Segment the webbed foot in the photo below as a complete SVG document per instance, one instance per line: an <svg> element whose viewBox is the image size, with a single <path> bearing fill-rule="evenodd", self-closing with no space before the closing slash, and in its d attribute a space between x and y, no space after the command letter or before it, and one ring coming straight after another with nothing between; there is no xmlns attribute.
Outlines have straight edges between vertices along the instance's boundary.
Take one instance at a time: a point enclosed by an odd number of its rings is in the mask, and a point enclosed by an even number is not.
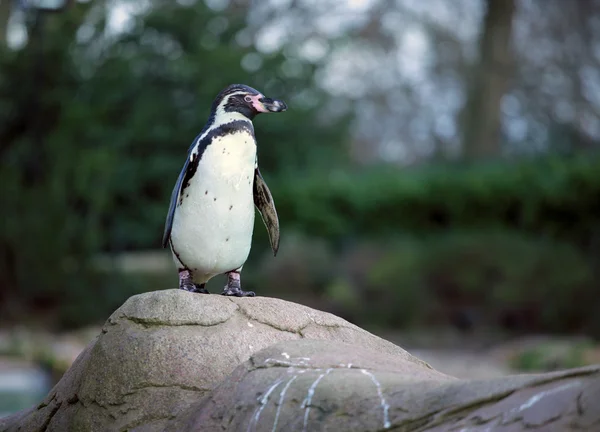
<svg viewBox="0 0 600 432"><path fill-rule="evenodd" d="M241 290L240 273L235 271L227 273L228 279L227 285L224 288L222 295L230 296L243 297L254 297L255 293L251 291L245 291Z"/></svg>
<svg viewBox="0 0 600 432"><path fill-rule="evenodd" d="M197 293L206 294L210 294L210 292L205 288L205 284L204 283L202 284L194 284L195 289L193 292Z"/></svg>
<svg viewBox="0 0 600 432"><path fill-rule="evenodd" d="M205 284L197 284L193 282L190 272L187 270L179 270L179 289L195 293L210 294L208 290L205 288Z"/></svg>

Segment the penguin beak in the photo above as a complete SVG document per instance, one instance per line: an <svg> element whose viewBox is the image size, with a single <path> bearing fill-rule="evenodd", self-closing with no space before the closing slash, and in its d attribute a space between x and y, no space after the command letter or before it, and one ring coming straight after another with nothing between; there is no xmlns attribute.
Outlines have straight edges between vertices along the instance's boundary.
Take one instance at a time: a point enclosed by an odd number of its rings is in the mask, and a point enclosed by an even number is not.
<svg viewBox="0 0 600 432"><path fill-rule="evenodd" d="M283 101L269 98L259 95L253 99L253 105L256 110L261 113L276 112L282 112L287 110L287 105Z"/></svg>
<svg viewBox="0 0 600 432"><path fill-rule="evenodd" d="M263 106L266 112L282 112L286 110L287 106L283 101L264 97L260 99L259 100L259 101Z"/></svg>

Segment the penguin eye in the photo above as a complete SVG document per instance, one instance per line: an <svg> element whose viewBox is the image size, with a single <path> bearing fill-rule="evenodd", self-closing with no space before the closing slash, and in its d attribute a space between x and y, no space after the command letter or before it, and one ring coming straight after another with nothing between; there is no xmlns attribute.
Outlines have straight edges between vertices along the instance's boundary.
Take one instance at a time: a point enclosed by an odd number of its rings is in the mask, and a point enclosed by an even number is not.
<svg viewBox="0 0 600 432"><path fill-rule="evenodd" d="M244 99L246 102L251 102L252 100L253 99L249 96L245 96Z"/></svg>

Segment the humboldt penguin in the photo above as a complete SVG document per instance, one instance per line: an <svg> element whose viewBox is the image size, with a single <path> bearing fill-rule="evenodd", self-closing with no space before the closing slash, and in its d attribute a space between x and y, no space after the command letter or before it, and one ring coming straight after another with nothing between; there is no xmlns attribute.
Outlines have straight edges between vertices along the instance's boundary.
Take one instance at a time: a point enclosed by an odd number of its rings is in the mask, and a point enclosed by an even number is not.
<svg viewBox="0 0 600 432"><path fill-rule="evenodd" d="M268 98L258 91L246 85L234 84L222 90L213 101L209 118L202 131L194 140L189 148L186 159L172 193L163 236L163 247L169 246L179 273L179 288L190 292L209 294L204 284L216 275L227 274L227 281L222 294L229 296L255 296L254 292L241 290L240 273L249 255L254 225L255 207L257 208L267 229L272 250L275 256L279 246L279 222L272 196L259 170L257 156L257 145L252 121L257 114L283 112L288 108L283 101Z"/></svg>

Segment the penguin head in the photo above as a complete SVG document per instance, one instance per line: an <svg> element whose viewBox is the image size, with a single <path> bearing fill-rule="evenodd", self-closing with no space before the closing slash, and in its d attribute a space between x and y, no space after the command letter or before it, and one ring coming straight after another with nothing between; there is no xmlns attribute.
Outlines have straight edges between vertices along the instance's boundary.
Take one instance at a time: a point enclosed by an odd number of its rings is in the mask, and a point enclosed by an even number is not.
<svg viewBox="0 0 600 432"><path fill-rule="evenodd" d="M216 114L220 112L237 112L242 114L246 117L251 120L259 113L282 112L287 109L287 105L283 101L265 97L262 93L251 87L241 84L232 84L220 92L212 103L212 112Z"/></svg>

